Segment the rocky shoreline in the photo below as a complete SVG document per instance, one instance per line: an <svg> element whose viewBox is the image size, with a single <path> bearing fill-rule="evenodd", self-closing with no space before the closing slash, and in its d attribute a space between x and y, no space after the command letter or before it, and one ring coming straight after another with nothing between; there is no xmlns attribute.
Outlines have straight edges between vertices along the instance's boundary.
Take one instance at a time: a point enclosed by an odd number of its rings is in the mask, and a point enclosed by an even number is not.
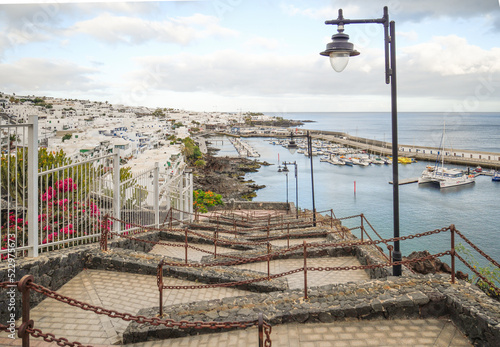
<svg viewBox="0 0 500 347"><path fill-rule="evenodd" d="M266 162L262 162L245 158L233 157L217 157L213 155L217 150L209 147L209 153L204 157L206 164L203 168L194 168L194 189L201 189L207 191L209 190L221 195L225 203L231 200L242 200L251 201L256 195L256 191L265 187L265 185L259 185L252 181L245 180L246 173L251 172L257 172L262 165L273 165Z"/></svg>

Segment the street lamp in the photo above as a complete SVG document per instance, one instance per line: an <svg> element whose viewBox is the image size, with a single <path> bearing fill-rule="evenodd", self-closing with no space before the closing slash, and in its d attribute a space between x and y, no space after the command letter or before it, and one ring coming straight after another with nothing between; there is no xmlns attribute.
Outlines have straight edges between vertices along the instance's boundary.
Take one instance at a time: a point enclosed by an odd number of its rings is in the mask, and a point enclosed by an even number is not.
<svg viewBox="0 0 500 347"><path fill-rule="evenodd" d="M315 199L314 184L313 167L312 144L312 139L310 134L308 130L305 136L307 139L307 143L308 155L310 159L311 178L312 196L313 219L313 226L316 227L316 216ZM290 135L290 140L288 146L287 146L292 155L294 154L297 148L297 145L293 139L295 137L293 136L297 137L298 135L294 135L293 132ZM298 217L298 213L297 211L297 215Z"/></svg>
<svg viewBox="0 0 500 347"><path fill-rule="evenodd" d="M396 72L395 21L389 21L388 7L384 7L383 17L375 19L362 19L356 20L344 19L342 9L339 9L339 14L336 20L325 21L326 25L337 25L338 33L332 36L332 42L327 45L326 50L319 54L330 57L330 62L335 71L340 72L346 67L349 57L361 54L353 49L353 44L348 42L349 36L343 33L345 24L383 24L384 28L385 56L385 70L386 84L391 84L391 103L392 125L392 147L393 169L393 220L394 238L399 238L400 234L399 223L399 190L398 167L397 111L397 91ZM396 262L402 260L399 240L394 242L393 260ZM401 265L393 265L393 276L401 276Z"/></svg>
<svg viewBox="0 0 500 347"><path fill-rule="evenodd" d="M277 172L286 172L287 174L287 205L288 203L288 174L289 170L287 166L288 165L294 165L294 170L296 185L295 194L296 192L296 204L295 202L296 208L296 217L298 220L298 166L296 161L292 162L283 162L284 167L282 170L280 165Z"/></svg>

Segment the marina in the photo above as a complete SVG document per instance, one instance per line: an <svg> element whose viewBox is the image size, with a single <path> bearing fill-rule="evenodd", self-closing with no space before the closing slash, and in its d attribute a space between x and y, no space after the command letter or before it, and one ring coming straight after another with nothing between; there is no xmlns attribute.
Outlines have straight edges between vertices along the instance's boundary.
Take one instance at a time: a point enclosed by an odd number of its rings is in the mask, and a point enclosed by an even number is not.
<svg viewBox="0 0 500 347"><path fill-rule="evenodd" d="M500 183L493 180L497 161L491 161L489 167L483 153L494 156L500 143L499 131L500 117L473 115L456 119L447 114L447 131L452 141L456 134L460 134L460 146L449 146L465 148L477 158L472 162L464 160L463 164L446 164L454 168L475 171L479 165L483 170L474 173L477 183L463 186L439 189L427 184L415 184L426 166L434 164L441 137L443 120L435 114L414 113L402 115L400 143L417 143L412 148L432 148L433 152L428 161L418 159L408 164L399 164L400 202L400 226L402 235L414 234L454 224L489 254L495 258L500 258L500 250L490 241L497 238L497 226L500 221L496 213ZM328 154L313 154L316 209L320 211L332 208L338 218L364 213L376 229L385 237L392 236L392 187L389 183L392 179L392 165L373 161L369 166L331 164L327 159ZM290 136L269 133L272 129L266 129L267 133L261 137L251 134L245 135L247 142L260 153L260 159L275 165L260 167L259 172L247 174L247 178L267 187L257 191L254 201L286 201L286 177L276 171L280 161L297 161L298 173L298 209L310 209L312 204L311 187L310 159L305 155L300 155L301 147L294 155L279 141L286 141ZM363 135L362 139L357 142L361 148L344 147L339 143L330 145L336 151L346 151L343 155L347 158L363 151L373 159L386 157L380 153L370 151L370 139L384 139L386 114L353 113L347 117L331 113L312 114L308 113L287 114L291 119L312 119L318 121L306 124L319 144L318 134L326 129L340 129ZM443 239L435 243L409 242L402 251L406 255L417 250L437 251L438 242L449 242ZM219 156L235 156L233 145L220 146ZM295 196L294 180L289 176L289 196ZM305 134L305 129L299 128L292 130L300 135ZM399 152L402 158L412 152ZM380 141L382 149L387 141ZM360 138L362 136L349 136L346 138ZM342 130L338 135L348 133ZM226 136L218 136L220 140ZM483 157L478 160L479 153Z"/></svg>

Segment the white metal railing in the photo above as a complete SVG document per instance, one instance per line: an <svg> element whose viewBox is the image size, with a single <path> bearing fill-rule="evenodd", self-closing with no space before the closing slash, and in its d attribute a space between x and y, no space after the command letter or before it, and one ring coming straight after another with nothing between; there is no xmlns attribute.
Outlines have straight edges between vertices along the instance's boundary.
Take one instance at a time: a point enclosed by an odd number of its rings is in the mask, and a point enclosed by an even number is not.
<svg viewBox="0 0 500 347"><path fill-rule="evenodd" d="M166 215L170 207L192 212L193 181L191 172L187 168L182 157L175 161L171 167L163 169L156 162L153 167L133 175L129 169L120 165L119 149L114 153L73 163L61 153L47 153L44 149L38 150L37 125L37 116L32 116L26 124L0 124L1 159L2 163L0 173L2 210L0 237L2 241L1 261L6 260L10 255L35 257L41 252L97 241L103 226L118 232L134 229L132 224L146 226L160 226L160 214ZM121 221L107 226L102 225L103 217L106 213ZM190 218L191 214L187 214L185 218Z"/></svg>

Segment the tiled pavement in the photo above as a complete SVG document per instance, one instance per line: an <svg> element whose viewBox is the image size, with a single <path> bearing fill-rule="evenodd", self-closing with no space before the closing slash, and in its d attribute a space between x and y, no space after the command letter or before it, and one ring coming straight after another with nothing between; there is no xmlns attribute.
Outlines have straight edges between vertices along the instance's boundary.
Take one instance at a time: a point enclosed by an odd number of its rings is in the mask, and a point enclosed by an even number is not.
<svg viewBox="0 0 500 347"><path fill-rule="evenodd" d="M272 333L273 346L302 347L354 346L387 346L394 345L417 346L470 346L470 344L450 322L444 320L428 319L424 320L386 320L339 322L324 324L291 324L274 326ZM140 308L158 306L158 293L155 276L93 270L84 270L60 289L58 293L108 309L135 314ZM46 299L31 311L31 317L35 322L35 327L59 337L95 346L106 346L119 344L128 322L103 315L99 315L70 306L51 299ZM173 346L258 346L257 329L251 329L134 344L137 347ZM212 288L191 290L164 290L164 305L208 300L227 297L247 295L247 291L230 288ZM308 271L309 286L365 280L369 278L363 270L334 272ZM308 267L323 267L360 265L354 257L342 257L338 258L308 258ZM271 260L270 272L274 274L289 271L303 266L303 259ZM179 258L184 258L184 248L156 246L152 252ZM291 288L303 288L303 272L286 277ZM240 267L257 271L267 272L267 262L240 265ZM0 346L21 345L21 339L11 340L0 334ZM165 285L185 285L193 282L164 277ZM189 260L198 260L207 253L189 249ZM57 346L37 339L31 339L31 346ZM286 246L286 240L273 241L274 246ZM213 251L213 245L196 245L200 248ZM235 251L231 249L218 247L218 253ZM303 241L291 239L290 246ZM322 237L307 242L324 241Z"/></svg>
<svg viewBox="0 0 500 347"><path fill-rule="evenodd" d="M350 346L388 346L392 345L419 346L471 346L468 342L450 322L444 320L428 319L424 320L386 320L339 322L324 324L293 324L274 326L272 334L273 346L304 347ZM158 295L155 276L93 270L85 270L61 288L58 292L76 299L117 311L135 314L141 307L158 306ZM99 315L70 306L51 299L46 299L31 312L31 317L35 322L35 327L54 334L58 337L66 337L70 341L75 341L96 346L118 344L128 322ZM211 334L161 341L140 343L132 345L137 347L168 346L257 346L257 332L255 328L216 334ZM249 292L230 288L213 288L200 290L192 290L164 291L164 305L244 295ZM21 345L21 341L0 338L0 346ZM32 346L56 346L36 339L32 339ZM170 285L183 285L190 282L176 279L170 279ZM273 265L277 268L283 265Z"/></svg>
<svg viewBox="0 0 500 347"><path fill-rule="evenodd" d="M353 270L349 271L308 271L307 276L307 281L309 287L322 285L361 281L370 279L368 275L364 270ZM311 258L307 259L307 267L339 267L360 265L359 261L354 257L339 257L335 258ZM270 262L270 274L276 274L283 273L294 269L303 268L303 259L281 259L279 260L274 260ZM285 277L287 280L290 289L297 289L304 288L304 272L299 272ZM237 268L252 270L267 273L267 262L259 262L234 266Z"/></svg>

